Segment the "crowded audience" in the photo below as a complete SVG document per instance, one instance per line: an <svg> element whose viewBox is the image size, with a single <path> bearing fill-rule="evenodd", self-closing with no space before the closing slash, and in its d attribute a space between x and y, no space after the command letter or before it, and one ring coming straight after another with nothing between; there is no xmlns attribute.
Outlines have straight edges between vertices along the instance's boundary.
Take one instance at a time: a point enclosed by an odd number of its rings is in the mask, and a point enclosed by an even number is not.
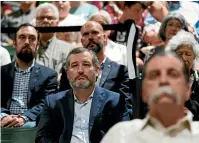
<svg viewBox="0 0 199 143"><path fill-rule="evenodd" d="M34 136L30 142L40 143L44 142L91 143L104 143L155 142L164 141L169 142L196 143L199 139L199 26L199 3L195 1L19 1L1 1L1 24L2 30L1 34L0 57L1 83L1 103L0 124L2 129L9 128L9 135L12 136L14 129L35 129ZM50 31L45 31L46 27Z"/></svg>

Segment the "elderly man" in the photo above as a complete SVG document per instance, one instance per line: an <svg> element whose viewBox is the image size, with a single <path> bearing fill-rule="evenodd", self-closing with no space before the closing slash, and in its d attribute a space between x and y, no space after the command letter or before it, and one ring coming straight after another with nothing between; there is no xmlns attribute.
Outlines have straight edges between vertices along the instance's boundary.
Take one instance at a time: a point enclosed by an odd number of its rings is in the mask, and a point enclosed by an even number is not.
<svg viewBox="0 0 199 143"><path fill-rule="evenodd" d="M96 56L93 52L88 50L84 48L74 48L68 55L66 63L66 70L69 81L72 89L64 91L54 95L47 97L45 101L45 105L39 121L38 129L35 142L38 143L50 142L69 143L83 143L81 142L90 143L99 143L104 135L115 123L129 119L128 111L123 97L117 93L106 90L97 86L95 82L98 74L99 68L98 60Z"/></svg>
<svg viewBox="0 0 199 143"><path fill-rule="evenodd" d="M63 41L57 39L55 35L55 33L40 33L40 47L39 47L37 56L36 61L41 64L51 68L58 72L56 73L60 73L61 68L64 66L66 59L67 56L69 52L72 48L72 45ZM51 27L56 26L58 25L59 17L59 13L57 7L50 3L44 3L40 5L39 5L36 10L36 26L39 27Z"/></svg>
<svg viewBox="0 0 199 143"><path fill-rule="evenodd" d="M108 143L112 142L117 143L128 143L132 142L141 143L149 143L164 142L197 143L199 139L199 122L192 121L192 116L191 112L184 110L185 103L190 97L190 86L188 72L182 60L178 56L173 53L167 53L163 52L156 55L150 58L146 63L144 71L144 76L142 92L142 97L143 101L149 105L149 110L148 114L144 120L137 119L129 122L126 122L115 125L107 134L102 141L102 143Z"/></svg>
<svg viewBox="0 0 199 143"><path fill-rule="evenodd" d="M23 24L17 29L16 34L16 39L14 42L14 46L16 50L16 60L9 64L5 65L0 68L1 70L1 114L0 118L1 127L5 128L22 127L34 127L37 116L39 115L42 109L43 105L44 97L49 94L57 92L57 73L53 70L49 68L43 66L36 63L34 59L38 48L39 35L36 29L32 25L28 24Z"/></svg>

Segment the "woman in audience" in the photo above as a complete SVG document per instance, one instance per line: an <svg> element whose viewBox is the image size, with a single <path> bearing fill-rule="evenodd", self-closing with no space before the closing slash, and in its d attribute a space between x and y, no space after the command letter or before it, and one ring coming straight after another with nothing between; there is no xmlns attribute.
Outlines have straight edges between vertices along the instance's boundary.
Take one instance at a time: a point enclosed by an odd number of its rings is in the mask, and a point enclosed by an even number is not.
<svg viewBox="0 0 199 143"><path fill-rule="evenodd" d="M186 103L186 107L190 110L191 110L194 115L194 119L197 120L199 120L199 113L198 109L199 103L199 71L193 68L195 64L198 64L199 58L199 45L195 39L193 34L189 32L183 31L185 30L180 30L173 38L169 40L167 47L164 49L167 51L174 51L182 58L189 73L191 85L191 96L189 101L187 102Z"/></svg>
<svg viewBox="0 0 199 143"><path fill-rule="evenodd" d="M159 35L162 40L163 42L164 40L164 44L163 47L167 47L165 46L167 45L169 40L174 36L178 33L177 32L181 30L181 29L185 29L183 30L188 31L188 24L185 19L184 16L179 13L173 12L171 12L171 13L167 15L163 21L159 30Z"/></svg>

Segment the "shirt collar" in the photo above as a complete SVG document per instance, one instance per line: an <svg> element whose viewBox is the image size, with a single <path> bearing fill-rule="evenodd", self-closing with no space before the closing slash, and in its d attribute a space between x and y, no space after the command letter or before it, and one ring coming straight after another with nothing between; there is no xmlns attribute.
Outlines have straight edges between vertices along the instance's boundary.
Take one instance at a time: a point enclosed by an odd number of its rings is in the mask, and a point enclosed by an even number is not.
<svg viewBox="0 0 199 143"><path fill-rule="evenodd" d="M163 132L168 132L175 129L179 129L179 128L183 129L187 128L188 130L192 131L191 122L192 122L193 114L189 111L188 111L186 116L180 120L179 119L178 123L167 128L164 127L161 122L156 119L148 114L147 115L145 119L144 120L143 125L141 129L142 130L144 130L147 126L151 126L158 130L165 131Z"/></svg>
<svg viewBox="0 0 199 143"><path fill-rule="evenodd" d="M33 59L33 61L30 67L29 67L25 70L24 71L20 68L18 66L16 60L15 63L15 67L16 71L21 72L31 72L29 71L33 68L31 67L34 67L35 63L35 59Z"/></svg>
<svg viewBox="0 0 199 143"><path fill-rule="evenodd" d="M95 88L94 88L91 94L88 98L89 99L85 102L86 104L88 100L93 98L93 93L94 95ZM84 103L80 101L79 101L76 96L77 95L73 94L74 96L74 101L80 103Z"/></svg>
<svg viewBox="0 0 199 143"><path fill-rule="evenodd" d="M104 65L107 57L105 57L100 66L100 69L103 70L104 69Z"/></svg>

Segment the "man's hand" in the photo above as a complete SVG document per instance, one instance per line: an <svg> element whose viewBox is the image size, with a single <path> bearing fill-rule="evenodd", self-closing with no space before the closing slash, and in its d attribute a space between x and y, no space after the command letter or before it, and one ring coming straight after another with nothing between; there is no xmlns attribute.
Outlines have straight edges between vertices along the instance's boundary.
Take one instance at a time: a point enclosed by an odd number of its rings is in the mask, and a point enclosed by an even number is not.
<svg viewBox="0 0 199 143"><path fill-rule="evenodd" d="M3 118L2 118L0 122L1 122L1 128L12 128L19 127L25 124L25 122L24 118L23 118L19 115L9 115L7 116Z"/></svg>

